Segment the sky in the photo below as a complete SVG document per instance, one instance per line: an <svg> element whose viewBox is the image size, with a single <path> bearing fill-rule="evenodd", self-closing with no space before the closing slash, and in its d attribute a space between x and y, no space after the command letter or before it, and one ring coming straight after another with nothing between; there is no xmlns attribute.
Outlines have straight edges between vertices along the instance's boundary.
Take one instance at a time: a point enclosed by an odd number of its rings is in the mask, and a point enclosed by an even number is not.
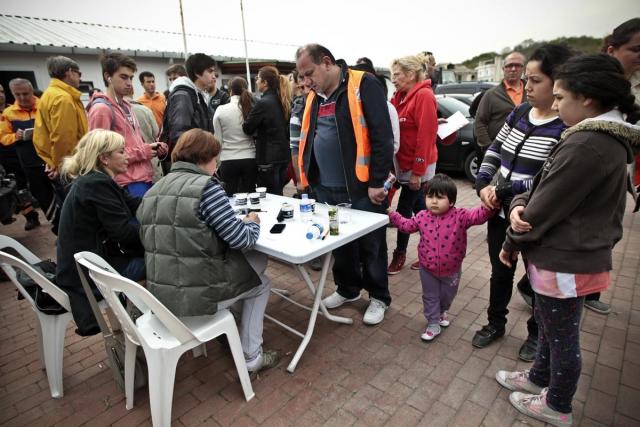
<svg viewBox="0 0 640 427"><path fill-rule="evenodd" d="M361 55L371 58L376 66L387 67L394 58L432 50L438 63L451 62L458 63L487 51L500 52L526 39L547 40L563 36L582 36L603 37L619 24L630 18L640 16L640 0L511 0L443 0L437 1L419 0L269 0L243 0L247 38L291 47L291 60L297 46L312 42L322 43L337 56L353 64ZM2 14L50 18L173 31L181 31L179 0L35 0L3 1L0 10ZM243 39L239 0L182 0L186 32ZM258 51L249 51L249 57L266 57Z"/></svg>

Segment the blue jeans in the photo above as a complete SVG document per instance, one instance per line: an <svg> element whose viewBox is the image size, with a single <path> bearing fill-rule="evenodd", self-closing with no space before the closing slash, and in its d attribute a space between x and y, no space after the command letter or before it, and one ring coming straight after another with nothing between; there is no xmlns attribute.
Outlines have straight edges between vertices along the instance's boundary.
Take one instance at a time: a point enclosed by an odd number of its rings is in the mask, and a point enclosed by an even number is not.
<svg viewBox="0 0 640 427"><path fill-rule="evenodd" d="M390 305L391 299L388 286L386 228L381 227L333 251L334 259L333 271L334 281L337 286L337 293L346 298L353 298L359 295L362 289L368 290L370 296ZM385 206L375 205L365 196L358 199L350 199L346 188L336 188L317 185L313 187L318 202L335 205L339 203L352 203L352 208L375 213L384 213Z"/></svg>
<svg viewBox="0 0 640 427"><path fill-rule="evenodd" d="M125 186L125 188L130 194L134 196L143 197L147 191L151 188L152 184L151 182L137 182L135 183L131 183Z"/></svg>
<svg viewBox="0 0 640 427"><path fill-rule="evenodd" d="M146 274L145 261L143 257L137 257L129 260L128 264L124 265L124 266L117 269L118 273L124 277L134 281L138 281L146 279Z"/></svg>

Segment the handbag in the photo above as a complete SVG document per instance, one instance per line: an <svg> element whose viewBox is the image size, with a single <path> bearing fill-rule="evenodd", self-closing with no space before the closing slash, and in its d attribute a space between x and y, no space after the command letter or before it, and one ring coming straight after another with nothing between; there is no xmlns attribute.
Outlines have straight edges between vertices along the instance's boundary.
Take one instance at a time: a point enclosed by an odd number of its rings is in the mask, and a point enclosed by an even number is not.
<svg viewBox="0 0 640 427"><path fill-rule="evenodd" d="M34 301L37 309L41 312L50 315L57 315L66 313L68 311L63 307L52 297L46 292L29 276L21 270L17 270L16 278ZM56 264L50 260L45 260L32 265L32 267L53 284L56 284ZM18 299L24 299L24 296L18 291Z"/></svg>

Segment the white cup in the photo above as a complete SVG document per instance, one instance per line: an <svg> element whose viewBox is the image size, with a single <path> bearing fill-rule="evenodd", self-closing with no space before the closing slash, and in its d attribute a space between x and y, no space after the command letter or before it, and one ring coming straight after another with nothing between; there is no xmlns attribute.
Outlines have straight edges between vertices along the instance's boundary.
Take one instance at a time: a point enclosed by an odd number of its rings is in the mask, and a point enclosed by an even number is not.
<svg viewBox="0 0 640 427"><path fill-rule="evenodd" d="M266 194L267 190L266 187L257 187L256 190L256 192L260 194L260 198L266 198Z"/></svg>

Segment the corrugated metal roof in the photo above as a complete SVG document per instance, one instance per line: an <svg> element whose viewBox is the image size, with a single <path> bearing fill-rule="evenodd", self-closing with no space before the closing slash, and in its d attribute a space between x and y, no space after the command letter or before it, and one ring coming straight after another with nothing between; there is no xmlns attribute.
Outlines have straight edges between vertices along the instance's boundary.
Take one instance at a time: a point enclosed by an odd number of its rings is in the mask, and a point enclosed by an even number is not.
<svg viewBox="0 0 640 427"><path fill-rule="evenodd" d="M183 53L183 41L181 33L150 29L126 27L64 20L0 14L0 43L29 46L44 46L76 48L157 52L159 57L166 53ZM220 58L244 58L244 47L242 39L201 34L191 34L187 33L187 45L190 53L201 52ZM293 45L247 40L249 55L254 58L277 60L292 61L297 46Z"/></svg>

